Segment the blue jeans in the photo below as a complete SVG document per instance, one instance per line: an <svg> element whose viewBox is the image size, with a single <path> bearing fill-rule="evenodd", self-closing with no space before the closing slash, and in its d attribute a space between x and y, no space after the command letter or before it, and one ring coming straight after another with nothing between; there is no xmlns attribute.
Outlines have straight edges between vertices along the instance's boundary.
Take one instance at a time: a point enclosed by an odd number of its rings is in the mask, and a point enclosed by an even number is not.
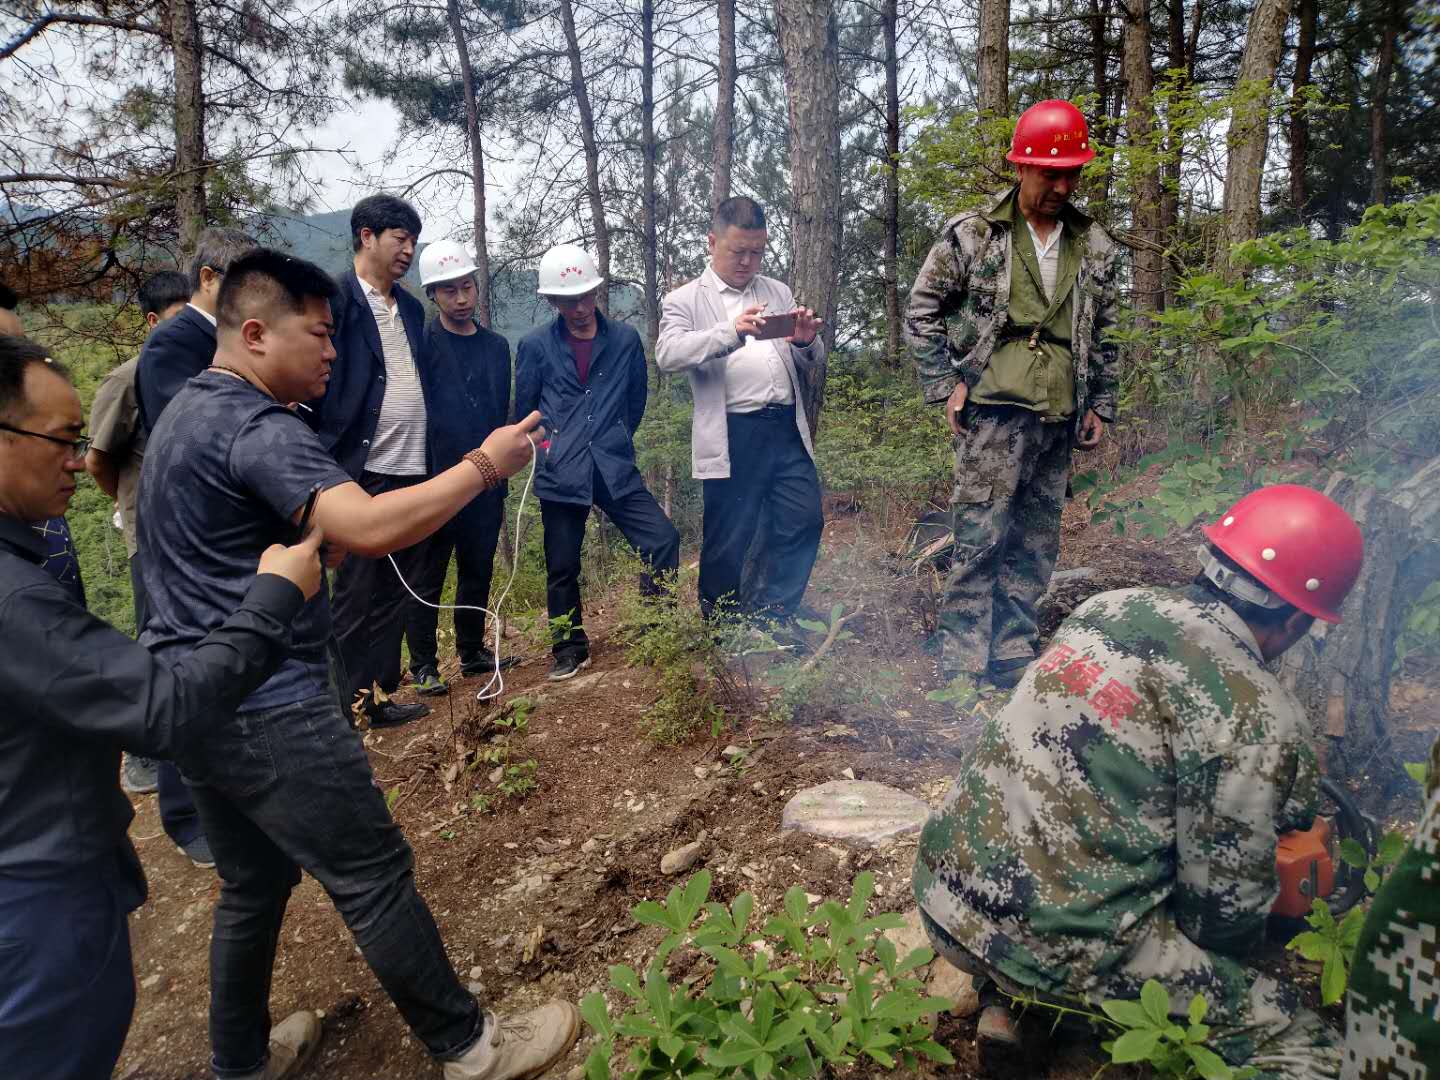
<svg viewBox="0 0 1440 1080"><path fill-rule="evenodd" d="M282 707L239 714L208 737L200 757L183 762L223 884L212 935L210 1032L215 1073L220 1077L242 1076L264 1066L270 1031L268 1004L276 947L287 902L303 868L325 888L375 974L413 1032L437 1059L460 1057L480 1036L481 1014L477 1001L460 983L448 959L432 915L414 885L412 850L387 809L358 734L351 729L336 692Z"/></svg>
<svg viewBox="0 0 1440 1080"><path fill-rule="evenodd" d="M108 1080L121 1051L132 1018L135 994L127 916L145 897L137 863L118 855L50 878L23 879L0 875L0 1070L7 1080Z"/></svg>

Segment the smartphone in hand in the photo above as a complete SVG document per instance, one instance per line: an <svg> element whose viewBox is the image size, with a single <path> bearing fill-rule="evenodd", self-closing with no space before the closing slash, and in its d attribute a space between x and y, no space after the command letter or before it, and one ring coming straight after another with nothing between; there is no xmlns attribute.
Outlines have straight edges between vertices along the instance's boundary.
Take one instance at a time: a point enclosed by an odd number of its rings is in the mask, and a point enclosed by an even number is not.
<svg viewBox="0 0 1440 1080"><path fill-rule="evenodd" d="M317 483L311 488L306 500L292 543L298 543L303 540L309 531L311 519L320 494L322 489L321 485Z"/></svg>
<svg viewBox="0 0 1440 1080"><path fill-rule="evenodd" d="M762 326L754 336L756 340L767 340L787 338L795 332L797 311L765 316Z"/></svg>

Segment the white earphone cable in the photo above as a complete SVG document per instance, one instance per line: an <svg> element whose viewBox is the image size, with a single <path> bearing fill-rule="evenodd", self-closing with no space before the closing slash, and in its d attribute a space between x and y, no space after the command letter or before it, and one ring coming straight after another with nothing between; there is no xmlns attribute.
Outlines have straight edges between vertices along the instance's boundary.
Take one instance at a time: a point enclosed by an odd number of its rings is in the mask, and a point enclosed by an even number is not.
<svg viewBox="0 0 1440 1080"><path fill-rule="evenodd" d="M392 554L387 556L400 582L412 598L424 605L436 610L463 610L478 611L489 616L494 635L494 647L491 651L496 665L492 676L476 695L476 700L483 701L495 699L504 693L504 681L501 669L501 620L499 614L510 592L518 572L523 515L538 463L538 452L534 440L527 437L532 449L532 462L517 509L510 576L494 606L494 610L474 605L444 604L431 603L418 595L404 578Z"/></svg>

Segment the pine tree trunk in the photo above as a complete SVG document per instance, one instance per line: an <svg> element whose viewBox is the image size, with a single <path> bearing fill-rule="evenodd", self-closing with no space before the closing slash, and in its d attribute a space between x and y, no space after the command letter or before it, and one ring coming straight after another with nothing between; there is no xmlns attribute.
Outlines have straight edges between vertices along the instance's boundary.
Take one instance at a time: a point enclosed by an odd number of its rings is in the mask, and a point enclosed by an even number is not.
<svg viewBox="0 0 1440 1080"><path fill-rule="evenodd" d="M176 189L175 201L177 230L182 258L186 260L195 253L199 235L207 223L205 148L205 106L200 35L194 0L169 0L169 26L174 68L174 122Z"/></svg>
<svg viewBox="0 0 1440 1080"><path fill-rule="evenodd" d="M1370 812L1382 812L1389 797L1406 786L1391 741L1389 718L1390 677L1395 654L1396 639L1411 604L1440 573L1440 458L1435 458L1399 487L1382 493L1371 485L1338 473L1328 484L1325 492L1346 508L1362 530L1366 550L1360 578L1347 598L1337 626L1317 622L1310 635L1284 655L1279 664L1282 681L1293 688L1315 722L1317 733L1329 739L1328 774L1363 783Z"/></svg>
<svg viewBox="0 0 1440 1080"><path fill-rule="evenodd" d="M1298 17L1298 34L1294 76L1292 82L1292 106L1290 120L1289 196L1291 208L1297 218L1302 218L1308 198L1306 173L1310 148L1310 117L1303 107L1304 92L1311 85L1313 64L1316 51L1316 35L1318 15L1318 0L1299 0Z"/></svg>
<svg viewBox="0 0 1440 1080"><path fill-rule="evenodd" d="M1389 175L1386 154L1386 112L1395 63L1397 41L1403 16L1400 0L1388 0L1384 7L1381 41L1372 83L1369 121L1370 143L1369 153L1372 175L1370 204L1385 204L1389 199Z"/></svg>
<svg viewBox="0 0 1440 1080"><path fill-rule="evenodd" d="M1123 48L1123 65L1126 88L1126 128L1129 145L1142 149L1140 168L1132 163L1132 227L1137 236L1157 247L1161 244L1161 158L1150 144L1155 127L1151 49L1151 23L1148 5L1139 3L1125 21ZM1138 246L1133 255L1133 305L1140 312L1155 311L1160 307L1163 291L1163 257L1160 251ZM1149 325L1142 314L1141 325Z"/></svg>
<svg viewBox="0 0 1440 1080"><path fill-rule="evenodd" d="M735 0L717 0L719 55L717 94L713 135L712 210L731 195L731 176L734 146L734 102L736 81Z"/></svg>
<svg viewBox="0 0 1440 1080"><path fill-rule="evenodd" d="M1228 152L1223 201L1223 225L1220 245L1216 252L1217 267L1229 271L1229 250L1235 245L1258 236L1261 212L1260 193L1268 140L1268 92L1272 86L1285 43L1285 29L1290 13L1290 0L1258 0L1250 17L1236 85L1238 96L1232 112L1227 139Z"/></svg>
<svg viewBox="0 0 1440 1080"><path fill-rule="evenodd" d="M466 134L471 156L471 167L473 190L473 232L476 260L477 301L475 315L481 326L491 327L491 279L487 237L485 164L474 75L467 40L461 20L458 0L447 0L447 20L457 51L461 75L466 117Z"/></svg>
<svg viewBox="0 0 1440 1080"><path fill-rule="evenodd" d="M777 23L787 91L792 196L791 231L794 262L791 285L798 301L821 315L826 343L833 347L838 286L840 218L838 27L832 0L777 0ZM802 389L812 436L816 429L823 404L825 373L823 365L806 378Z"/></svg>
<svg viewBox="0 0 1440 1080"><path fill-rule="evenodd" d="M1179 225L1179 195L1184 153L1183 137L1171 126L1167 131L1160 209L1160 234L1162 243L1170 247L1176 242ZM1183 0L1168 0L1167 18L1168 53L1167 64L1171 71L1190 72L1194 60L1187 50L1185 27L1185 8ZM1176 301L1177 273L1172 260L1162 259L1163 293L1159 307L1163 310L1171 309ZM1193 15L1194 25L1197 29L1203 14L1203 3L1197 3ZM1186 77L1182 85L1190 85Z"/></svg>
<svg viewBox="0 0 1440 1080"><path fill-rule="evenodd" d="M886 318L886 358L888 366L897 370L905 366L906 360L901 341L901 317L898 278L899 218L900 206L898 172L900 147L900 107L898 83L898 0L883 0L881 16L884 37L886 94L885 102L886 170L885 176L883 265Z"/></svg>
<svg viewBox="0 0 1440 1080"><path fill-rule="evenodd" d="M1111 7L1111 0L1089 0L1089 20L1091 51L1092 82L1097 101L1094 117L1095 123L1091 125L1092 144L1102 140L1100 121L1107 119L1112 90L1109 74L1109 41L1107 28ZM1114 176L1113 156L1106 165L1100 183L1099 203L1108 203Z"/></svg>
<svg viewBox="0 0 1440 1080"><path fill-rule="evenodd" d="M1008 89L1008 40L1010 17L1010 0L980 0L977 57L978 93L978 110L981 120L1008 117L1010 111ZM1006 147L996 147L987 162L997 175L1005 173L1004 154Z"/></svg>
<svg viewBox="0 0 1440 1080"><path fill-rule="evenodd" d="M648 339L652 349L658 340L660 309L657 276L656 172L658 155L655 128L654 79L654 0L641 0L642 51L641 84L642 162L642 257L645 289L644 306Z"/></svg>
<svg viewBox="0 0 1440 1080"><path fill-rule="evenodd" d="M599 272L604 282L597 295L597 306L604 314L609 315L610 263L610 237L605 215L599 175L599 154L592 108L582 66L582 57L575 24L572 0L560 0L559 11L569 59L572 91L579 115L580 131L586 166L587 191L594 235L595 255Z"/></svg>

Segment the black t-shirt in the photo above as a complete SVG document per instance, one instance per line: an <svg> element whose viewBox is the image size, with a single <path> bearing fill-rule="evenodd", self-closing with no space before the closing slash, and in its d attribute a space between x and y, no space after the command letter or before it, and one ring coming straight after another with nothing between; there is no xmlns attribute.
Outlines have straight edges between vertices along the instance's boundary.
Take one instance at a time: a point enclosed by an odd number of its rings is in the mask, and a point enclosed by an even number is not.
<svg viewBox="0 0 1440 1080"><path fill-rule="evenodd" d="M271 544L293 542L295 527L291 520L317 482L324 490L352 480L325 450L314 432L294 413L248 383L224 372L209 370L189 380L164 411L150 435L141 476L137 518L141 569L151 608L141 641L159 658L177 661L238 608L256 574L260 554ZM326 692L328 677L325 644L332 631L327 592L322 588L293 621L288 655L277 672L242 704L240 712L291 704Z"/></svg>

